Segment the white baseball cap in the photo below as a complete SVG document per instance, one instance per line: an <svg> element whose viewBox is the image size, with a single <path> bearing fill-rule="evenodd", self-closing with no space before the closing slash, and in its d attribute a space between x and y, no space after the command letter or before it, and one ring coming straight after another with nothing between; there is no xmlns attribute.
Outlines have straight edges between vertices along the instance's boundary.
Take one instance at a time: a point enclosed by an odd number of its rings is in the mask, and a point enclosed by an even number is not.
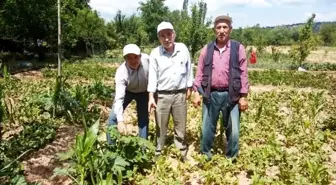
<svg viewBox="0 0 336 185"><path fill-rule="evenodd" d="M131 54L140 55L141 53L140 48L135 44L130 44L126 45L123 49L123 54L124 58L127 54Z"/></svg>
<svg viewBox="0 0 336 185"><path fill-rule="evenodd" d="M157 28L157 33L158 33L162 30L166 29L170 29L174 31L173 25L169 22L166 22L164 21L160 23Z"/></svg>

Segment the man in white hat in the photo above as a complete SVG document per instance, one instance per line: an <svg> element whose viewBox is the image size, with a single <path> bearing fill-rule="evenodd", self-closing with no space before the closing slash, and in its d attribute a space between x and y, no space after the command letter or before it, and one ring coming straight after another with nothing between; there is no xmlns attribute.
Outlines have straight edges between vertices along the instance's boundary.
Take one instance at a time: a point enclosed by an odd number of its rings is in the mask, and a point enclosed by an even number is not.
<svg viewBox="0 0 336 185"><path fill-rule="evenodd" d="M186 101L190 95L193 82L192 63L188 49L185 44L181 43L175 42L175 32L171 23L167 22L162 22L158 25L157 30L158 38L161 44L161 45L152 50L150 56L150 60L148 90L149 94L148 111L155 110L157 145L156 150L156 155L159 156L164 148L169 120L171 114L174 122L174 142L176 147L180 149L182 156L182 160L186 160L187 148L186 137L187 105Z"/></svg>
<svg viewBox="0 0 336 185"><path fill-rule="evenodd" d="M147 89L148 79L149 57L147 54L141 53L140 49L137 45L133 44L127 44L123 49L123 56L125 60L118 68L115 75L115 96L114 101L111 112L108 119L108 126L117 125L119 132L124 133L126 132L124 122L123 113L126 108L131 101L134 100L136 101L136 105L138 121L139 131L139 136L143 138L148 139L148 133L149 115L147 110L148 104L148 94ZM111 139L109 134L107 134L107 139L109 143L112 143Z"/></svg>

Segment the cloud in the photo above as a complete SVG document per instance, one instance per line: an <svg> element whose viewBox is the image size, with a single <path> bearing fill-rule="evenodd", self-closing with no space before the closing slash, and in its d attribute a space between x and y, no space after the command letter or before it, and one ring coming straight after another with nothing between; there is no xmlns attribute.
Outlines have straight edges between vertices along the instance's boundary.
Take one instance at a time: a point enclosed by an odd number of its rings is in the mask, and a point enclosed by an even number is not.
<svg viewBox="0 0 336 185"><path fill-rule="evenodd" d="M336 0L261 0L226 0L222 1L216 0L202 0L207 3L207 17L212 19L221 14L228 14L233 17L233 23L234 27L244 26L252 26L258 23L263 26L266 26L282 24L289 24L299 22L305 22L311 14L309 11L316 11L316 21L336 21L336 12L331 8L336 4ZM99 12L102 17L107 21L112 20L119 9L124 14L128 16L134 13L140 13L137 10L140 1L146 2L146 0L123 0L118 2L109 0L91 0L90 3L91 7ZM165 4L172 10L181 9L183 4L183 0L165 0ZM200 1L198 0L189 0L189 6ZM264 16L258 12L266 10L268 16ZM285 14L283 14L284 11L289 11Z"/></svg>
<svg viewBox="0 0 336 185"><path fill-rule="evenodd" d="M183 0L165 0L165 5L169 7L170 10L182 9L183 5ZM189 0L189 5L193 2Z"/></svg>
<svg viewBox="0 0 336 185"><path fill-rule="evenodd" d="M139 7L139 2L141 1L145 2L147 0L123 0L116 3L115 1L107 0L91 0L89 4L94 9L100 12L101 16L107 20L111 20L118 10L121 10L123 14L130 15L137 12L137 8ZM227 0L223 1L213 0L204 0L207 4L208 11L208 15L211 16L216 15L217 12L221 12L227 8L224 7L233 6L240 6L263 7L269 7L272 5L266 0ZM183 4L183 0L166 0L165 3L171 10L182 9ZM189 0L189 6L193 3L197 3L199 0Z"/></svg>
<svg viewBox="0 0 336 185"><path fill-rule="evenodd" d="M224 1L212 0L208 0L204 2L208 3L207 4L209 12L213 12L218 11L221 9L225 9L225 7L232 6L240 6L259 7L269 7L273 5L269 2L265 0L228 0Z"/></svg>
<svg viewBox="0 0 336 185"><path fill-rule="evenodd" d="M141 1L133 0L123 0L116 3L116 1L106 0L91 0L89 4L92 8L98 11L104 19L109 20L113 19L114 15L116 14L118 10L121 10L123 14L130 15L134 13L136 13L138 6L139 8L139 2Z"/></svg>
<svg viewBox="0 0 336 185"><path fill-rule="evenodd" d="M319 12L315 13L316 17L315 16L315 21L321 22L336 21L336 11L334 12ZM305 18L307 19L311 16L313 12L309 12L305 13Z"/></svg>
<svg viewBox="0 0 336 185"><path fill-rule="evenodd" d="M318 1L320 2L325 1L329 1L331 0L271 0L271 3L275 5L280 5L291 6L295 6L310 5L316 3Z"/></svg>

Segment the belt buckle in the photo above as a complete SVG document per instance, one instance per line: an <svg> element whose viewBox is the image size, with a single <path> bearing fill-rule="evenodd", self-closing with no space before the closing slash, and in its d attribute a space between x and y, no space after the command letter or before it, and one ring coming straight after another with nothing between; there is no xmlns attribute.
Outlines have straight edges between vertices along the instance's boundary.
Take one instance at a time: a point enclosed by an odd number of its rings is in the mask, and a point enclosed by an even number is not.
<svg viewBox="0 0 336 185"><path fill-rule="evenodd" d="M228 88L224 87L220 87L218 88L214 88L215 91L224 92L224 91L228 91Z"/></svg>
<svg viewBox="0 0 336 185"><path fill-rule="evenodd" d="M178 90L174 90L170 91L170 94L177 94L178 92Z"/></svg>
<svg viewBox="0 0 336 185"><path fill-rule="evenodd" d="M180 89L179 90L175 90L175 94L179 93L183 90Z"/></svg>

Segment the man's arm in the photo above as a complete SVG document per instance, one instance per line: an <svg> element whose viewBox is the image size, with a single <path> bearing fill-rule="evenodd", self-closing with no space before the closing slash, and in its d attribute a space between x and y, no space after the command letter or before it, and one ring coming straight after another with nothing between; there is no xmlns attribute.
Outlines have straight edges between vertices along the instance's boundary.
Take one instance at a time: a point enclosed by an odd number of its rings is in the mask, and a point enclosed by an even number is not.
<svg viewBox="0 0 336 185"><path fill-rule="evenodd" d="M193 72L193 68L192 61L190 55L190 53L187 47L186 48L186 52L188 63L187 63L188 79L187 84L187 88L192 88L193 86L194 77Z"/></svg>
<svg viewBox="0 0 336 185"><path fill-rule="evenodd" d="M125 93L126 87L126 83L125 76L127 71L125 72L124 70L120 69L116 71L115 80L116 85L115 92L116 90L114 101L114 110L113 110L117 117L117 121L119 122L123 122L123 105Z"/></svg>
<svg viewBox="0 0 336 185"><path fill-rule="evenodd" d="M154 96L155 91L156 93L157 87L158 69L157 71L158 67L157 62L154 55L153 56L153 52L151 52L150 57L149 68L148 83L147 90L149 93L148 110L148 112L151 112L151 109L156 107L155 99Z"/></svg>
<svg viewBox="0 0 336 185"><path fill-rule="evenodd" d="M241 88L240 92L242 97L246 97L248 95L249 87L248 77L247 62L247 58L245 48L242 44L240 44L239 49L239 58L241 73Z"/></svg>
<svg viewBox="0 0 336 185"><path fill-rule="evenodd" d="M149 62L150 60L149 65L148 82L147 91L150 93L155 93L157 88L157 64L156 60L153 55L152 52L149 59Z"/></svg>
<svg viewBox="0 0 336 185"><path fill-rule="evenodd" d="M204 59L206 51L206 45L201 51L200 55L198 60L197 69L194 82L193 83L193 89L195 93L199 93L197 89L202 87L201 84L203 73L204 63Z"/></svg>

